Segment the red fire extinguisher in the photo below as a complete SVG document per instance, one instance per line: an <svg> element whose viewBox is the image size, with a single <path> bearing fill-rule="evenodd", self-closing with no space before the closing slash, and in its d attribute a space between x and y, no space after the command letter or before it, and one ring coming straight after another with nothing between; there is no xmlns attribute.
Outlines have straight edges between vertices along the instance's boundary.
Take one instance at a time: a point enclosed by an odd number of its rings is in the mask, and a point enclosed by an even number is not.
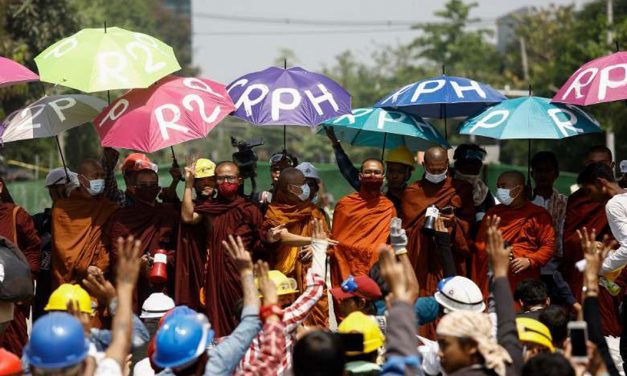
<svg viewBox="0 0 627 376"><path fill-rule="evenodd" d="M165 283L167 280L167 268L166 270L167 262L167 251L162 249L158 249L154 252L153 261L153 265L150 274L150 282L156 284Z"/></svg>

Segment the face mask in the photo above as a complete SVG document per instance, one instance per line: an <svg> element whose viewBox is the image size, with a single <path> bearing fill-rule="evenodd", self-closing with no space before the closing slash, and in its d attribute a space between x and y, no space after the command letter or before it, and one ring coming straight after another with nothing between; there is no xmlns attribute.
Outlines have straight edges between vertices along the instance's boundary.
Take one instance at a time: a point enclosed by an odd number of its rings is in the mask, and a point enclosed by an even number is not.
<svg viewBox="0 0 627 376"><path fill-rule="evenodd" d="M498 200L503 204L507 206L509 206L518 195L515 197L511 197L511 191L514 189L498 188L497 187L497 191L496 195Z"/></svg>
<svg viewBox="0 0 627 376"><path fill-rule="evenodd" d="M362 176L360 182L361 186L367 191L380 191L383 184L384 180L383 176L367 175L369 176Z"/></svg>
<svg viewBox="0 0 627 376"><path fill-rule="evenodd" d="M104 179L95 179L93 180L89 180L89 186L90 187L86 188L88 192L91 196L96 196L100 194L104 191L104 186L105 182Z"/></svg>
<svg viewBox="0 0 627 376"><path fill-rule="evenodd" d="M301 201L305 201L309 199L310 193L310 188L308 184L302 184L304 185L300 186L302 193L298 195L298 197Z"/></svg>
<svg viewBox="0 0 627 376"><path fill-rule="evenodd" d="M231 198L235 196L238 192L239 187L239 183L236 183L224 182L219 185L218 186L218 191L220 195L221 196L227 198Z"/></svg>
<svg viewBox="0 0 627 376"><path fill-rule="evenodd" d="M430 182L434 184L438 184L442 182L446 179L447 175L447 170L440 174L432 174L425 170L425 179Z"/></svg>
<svg viewBox="0 0 627 376"><path fill-rule="evenodd" d="M319 203L319 195L317 192L312 199L312 203L317 204Z"/></svg>
<svg viewBox="0 0 627 376"><path fill-rule="evenodd" d="M161 189L158 185L153 185L151 186L145 186L135 187L135 191L134 195L136 199L142 202L149 203L154 203Z"/></svg>

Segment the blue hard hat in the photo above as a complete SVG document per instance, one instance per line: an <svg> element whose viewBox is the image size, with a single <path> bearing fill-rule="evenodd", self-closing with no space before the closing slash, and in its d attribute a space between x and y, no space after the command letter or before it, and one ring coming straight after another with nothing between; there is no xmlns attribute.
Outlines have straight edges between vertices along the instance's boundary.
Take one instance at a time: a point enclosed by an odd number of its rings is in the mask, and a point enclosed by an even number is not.
<svg viewBox="0 0 627 376"><path fill-rule="evenodd" d="M67 313L63 312L53 312L42 317L34 323L30 339L24 350L26 355L33 366L43 369L54 369L63 368L79 364L87 357L89 349L89 342L85 337L83 327L78 319Z"/></svg>
<svg viewBox="0 0 627 376"><path fill-rule="evenodd" d="M214 333L206 317L202 314L179 314L170 318L169 317L158 331L155 338L155 352L152 359L156 365L162 368L173 368L185 366L190 364L198 358L207 348L213 339Z"/></svg>
<svg viewBox="0 0 627 376"><path fill-rule="evenodd" d="M181 305L171 309L167 314L166 312L165 318L163 322L164 323L173 318L174 317L181 315L196 315L197 313L196 311L192 309L185 305Z"/></svg>

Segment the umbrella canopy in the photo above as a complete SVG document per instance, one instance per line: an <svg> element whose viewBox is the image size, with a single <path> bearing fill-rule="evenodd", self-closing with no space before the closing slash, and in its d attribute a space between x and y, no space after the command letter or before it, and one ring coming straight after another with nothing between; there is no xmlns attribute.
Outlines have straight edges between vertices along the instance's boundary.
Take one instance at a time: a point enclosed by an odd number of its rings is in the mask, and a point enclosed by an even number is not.
<svg viewBox="0 0 627 376"><path fill-rule="evenodd" d="M190 140L204 137L225 117L235 108L223 85L207 79L168 76L146 89L133 89L111 103L93 122L100 136L102 146L138 150L149 153Z"/></svg>
<svg viewBox="0 0 627 376"><path fill-rule="evenodd" d="M462 117L475 115L490 105L507 99L506 97L488 85L467 78L443 75L418 81L403 87L376 102L375 107L398 108L410 114L428 118L439 118Z"/></svg>
<svg viewBox="0 0 627 376"><path fill-rule="evenodd" d="M36 81L39 79L39 76L24 66L10 59L0 56L0 87L27 82Z"/></svg>
<svg viewBox="0 0 627 376"><path fill-rule="evenodd" d="M578 105L589 105L598 103L609 102L627 99L627 52L619 52L606 56L598 58L587 63L582 66L570 77L553 98L553 102L564 103Z"/></svg>
<svg viewBox="0 0 627 376"><path fill-rule="evenodd" d="M121 89L145 88L165 76L181 69L171 47L151 36L115 27L84 29L51 45L35 58L42 81L58 84L87 92L92 92Z"/></svg>
<svg viewBox="0 0 627 376"><path fill-rule="evenodd" d="M336 82L323 75L310 72L299 67L286 68L271 67L265 70L248 74L237 79L227 87L227 91L235 103L236 110L232 115L238 117L258 126L269 125L285 125L316 126L331 118L351 113L350 94Z"/></svg>
<svg viewBox="0 0 627 376"><path fill-rule="evenodd" d="M425 150L432 146L439 145L450 147L446 140L442 137L432 125L421 118L398 111L378 108L357 108L349 115L344 115L325 121L324 126L332 127L338 140L354 145L384 148L395 148L403 145L413 151ZM321 130L319 134L325 131Z"/></svg>
<svg viewBox="0 0 627 376"><path fill-rule="evenodd" d="M507 100L486 110L482 113L464 122L460 127L460 134L488 137L496 139L560 139L588 133L594 133L602 131L597 121L579 108L569 105L551 103L548 98L530 96Z"/></svg>
<svg viewBox="0 0 627 376"><path fill-rule="evenodd" d="M64 131L92 121L106 105L105 101L95 97L86 95L56 95L44 97L24 108L14 111L0 124L0 142L5 143L21 140L56 136Z"/></svg>

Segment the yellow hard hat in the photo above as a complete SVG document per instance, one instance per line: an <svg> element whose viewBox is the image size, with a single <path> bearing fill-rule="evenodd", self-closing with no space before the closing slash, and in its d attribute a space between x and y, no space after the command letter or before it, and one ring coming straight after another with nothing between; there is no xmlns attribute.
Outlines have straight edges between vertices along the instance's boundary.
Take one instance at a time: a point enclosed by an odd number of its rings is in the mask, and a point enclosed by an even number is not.
<svg viewBox="0 0 627 376"><path fill-rule="evenodd" d="M289 278L281 272L277 270L270 270L268 273L269 278L273 281L277 289L277 294L278 296L290 294L294 293L298 293L297 284L296 280L293 278ZM256 286L258 287L258 279L255 279Z"/></svg>
<svg viewBox="0 0 627 376"><path fill-rule="evenodd" d="M549 329L544 324L537 320L526 317L520 317L516 319L516 323L520 342L534 343L548 348L551 352L555 351L552 341L552 336Z"/></svg>
<svg viewBox="0 0 627 376"><path fill-rule="evenodd" d="M199 179L201 178L212 177L215 175L215 171L216 167L215 163L208 159L201 158L196 161L195 166L195 178Z"/></svg>
<svg viewBox="0 0 627 376"><path fill-rule="evenodd" d="M340 324L338 327L338 333L359 333L363 334L363 352L346 352L349 356L372 352L385 344L385 338L376 321L370 317L359 311L356 311L347 316Z"/></svg>
<svg viewBox="0 0 627 376"><path fill-rule="evenodd" d="M79 285L67 284L63 284L53 291L44 310L47 311L67 311L67 305L70 301L74 300L78 301L80 311L84 313L93 314L91 298L86 290L85 290Z"/></svg>
<svg viewBox="0 0 627 376"><path fill-rule="evenodd" d="M388 152L387 156L385 159L385 163L397 163L406 165L414 168L415 161L414 154L404 146L399 147L394 149Z"/></svg>

